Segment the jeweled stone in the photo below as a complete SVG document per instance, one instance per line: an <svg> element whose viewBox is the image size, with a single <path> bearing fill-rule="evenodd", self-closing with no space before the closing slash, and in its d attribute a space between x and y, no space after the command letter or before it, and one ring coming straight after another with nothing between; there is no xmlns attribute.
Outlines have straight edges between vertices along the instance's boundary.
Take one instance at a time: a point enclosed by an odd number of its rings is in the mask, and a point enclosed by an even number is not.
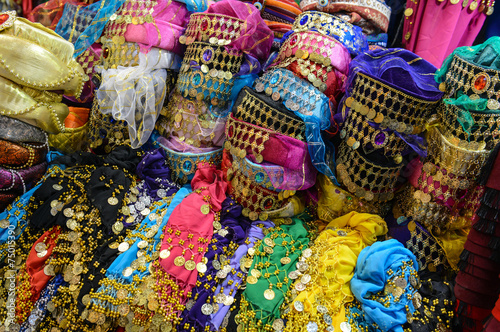
<svg viewBox="0 0 500 332"><path fill-rule="evenodd" d="M279 76L280 75L276 74L272 76L270 80L271 85L272 84L276 84L278 82Z"/></svg>
<svg viewBox="0 0 500 332"><path fill-rule="evenodd" d="M304 15L301 19L300 21L300 25L305 25L307 23L308 19L308 15Z"/></svg>
<svg viewBox="0 0 500 332"><path fill-rule="evenodd" d="M255 181L258 183L262 183L260 182L264 181L265 177L264 173L260 172L258 172L255 176Z"/></svg>
<svg viewBox="0 0 500 332"><path fill-rule="evenodd" d="M479 75L474 82L474 86L476 90L480 91L484 89L485 88L487 83L487 79L485 75Z"/></svg>
<svg viewBox="0 0 500 332"><path fill-rule="evenodd" d="M190 172L192 168L192 162L189 160L185 160L187 161L184 161L182 166L185 173L186 172Z"/></svg>
<svg viewBox="0 0 500 332"><path fill-rule="evenodd" d="M234 127L232 126L231 125L228 129L228 137L233 137L234 131Z"/></svg>
<svg viewBox="0 0 500 332"><path fill-rule="evenodd" d="M271 198L267 198L264 202L264 208L267 210L272 208L273 204L273 200Z"/></svg>
<svg viewBox="0 0 500 332"><path fill-rule="evenodd" d="M9 19L9 15L7 14L1 14L0 17L0 25L2 24Z"/></svg>
<svg viewBox="0 0 500 332"><path fill-rule="evenodd" d="M213 51L210 49L206 49L203 54L203 60L207 62L211 60L213 55Z"/></svg>
<svg viewBox="0 0 500 332"><path fill-rule="evenodd" d="M386 139L385 133L381 132L380 132L376 135L375 140L375 144L378 145L382 145L385 141L385 137Z"/></svg>
<svg viewBox="0 0 500 332"><path fill-rule="evenodd" d="M103 50L103 51L102 55L104 59L108 58L109 54L109 48L107 47L106 46Z"/></svg>
<svg viewBox="0 0 500 332"><path fill-rule="evenodd" d="M297 35L293 35L290 40L290 45L293 46L297 43L298 38Z"/></svg>
<svg viewBox="0 0 500 332"><path fill-rule="evenodd" d="M201 76L198 72L193 78L193 81L192 81L194 85L199 85L201 82Z"/></svg>
<svg viewBox="0 0 500 332"><path fill-rule="evenodd" d="M206 31L208 28L208 20L204 19L201 23L201 29L202 31Z"/></svg>

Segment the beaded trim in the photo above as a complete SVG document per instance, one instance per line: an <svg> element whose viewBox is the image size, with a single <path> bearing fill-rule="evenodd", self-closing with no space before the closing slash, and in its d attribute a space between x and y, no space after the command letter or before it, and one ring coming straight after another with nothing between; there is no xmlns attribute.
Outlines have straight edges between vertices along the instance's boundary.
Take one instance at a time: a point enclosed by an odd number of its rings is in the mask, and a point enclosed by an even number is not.
<svg viewBox="0 0 500 332"><path fill-rule="evenodd" d="M231 193L237 202L243 206L242 214L246 217L248 217L253 221L259 219L263 221L267 220L269 216L267 212L283 208L288 202L288 198L283 197L283 192L279 193L257 185L248 178L241 174L242 173L238 170L230 175L231 184Z"/></svg>
<svg viewBox="0 0 500 332"><path fill-rule="evenodd" d="M446 74L444 82L440 83L439 88L441 91L445 92L447 97L456 96L458 91L462 91L472 99L476 99L481 98L488 99L487 107L491 110L496 110L500 109L500 71L492 69L481 67L463 59L459 55L455 55Z"/></svg>
<svg viewBox="0 0 500 332"><path fill-rule="evenodd" d="M290 113L287 114L285 110L280 111L270 106L251 92L249 88L244 88L240 94L244 94L243 98L239 97L240 103L235 103L233 110L234 117L257 126L269 129L294 138L300 140L305 141L305 126L304 122Z"/></svg>
<svg viewBox="0 0 500 332"><path fill-rule="evenodd" d="M312 85L301 79L288 70L280 68L274 68L267 71L254 82L255 91L262 93L262 92L271 97L273 101L282 101L287 108L295 112L299 112L307 116L312 115L318 104L326 102L327 97Z"/></svg>
<svg viewBox="0 0 500 332"><path fill-rule="evenodd" d="M500 140L500 113L485 113L469 111L464 110L455 105L452 105L442 102L438 109L438 114L442 127L443 133L447 136L452 136L469 143L476 142L480 148L492 149ZM463 123L469 123L470 125L468 132L464 130ZM464 113L470 116L471 120L464 118Z"/></svg>
<svg viewBox="0 0 500 332"><path fill-rule="evenodd" d="M421 133L425 128L425 124L438 105L439 101L428 101L408 95L373 78L363 73L358 72L352 86L352 90L349 97L345 99L343 113L345 112L345 107L352 109L364 116L369 120L379 125L381 129L389 129L407 135Z"/></svg>
<svg viewBox="0 0 500 332"><path fill-rule="evenodd" d="M357 27L342 19L341 18L328 13L312 11L307 11L299 15L293 24L292 29L297 32L310 30L314 29L321 33L337 39L352 53L356 55L363 51L368 50L368 45L365 37L363 36L361 28Z"/></svg>
<svg viewBox="0 0 500 332"><path fill-rule="evenodd" d="M343 142L339 145L339 155L337 161L337 172L342 183L347 187L348 191L356 195L357 197L366 199L368 201L387 201L393 199L394 195L394 190L398 180L399 174L402 166L387 167L375 164L369 161L360 154L358 150L354 150L350 148Z"/></svg>
<svg viewBox="0 0 500 332"><path fill-rule="evenodd" d="M111 15L103 31L103 35L112 40L115 45L124 44L125 40L124 36L127 29L127 26L131 24L136 25L147 23L152 23L155 21L152 15L153 9L158 3L157 1L145 0L126 0L115 13Z"/></svg>
<svg viewBox="0 0 500 332"><path fill-rule="evenodd" d="M438 128L433 127L428 130L427 140L428 142L428 159L433 163L460 177L465 177L469 179L476 179L489 153L489 150L479 149L481 150L468 150L474 145L460 145L461 141L453 137L449 138L445 137Z"/></svg>
<svg viewBox="0 0 500 332"><path fill-rule="evenodd" d="M139 56L140 48L137 43L128 43L124 42L119 44L112 42L110 39L104 40L101 56L104 69L115 69L119 66L129 67L139 65Z"/></svg>
<svg viewBox="0 0 500 332"><path fill-rule="evenodd" d="M213 71L210 73L206 74L197 69L188 69L188 71L182 72L179 74L177 82L177 88L184 97L188 97L195 98L200 101L203 100L209 100L213 106L223 104L230 98L234 82L233 78L227 79L225 75L226 71Z"/></svg>
<svg viewBox="0 0 500 332"><path fill-rule="evenodd" d="M314 31L303 31L305 32L294 33L284 41L280 49L278 56L275 61L276 66L284 68L295 62L301 67L302 74L317 88L323 92L327 89L327 73L333 70L332 61L331 57L334 55L332 50L337 47L345 48L340 42L333 38Z"/></svg>
<svg viewBox="0 0 500 332"><path fill-rule="evenodd" d="M452 211L448 207L433 201L422 201L423 196L421 191L409 185L402 193L398 195L398 204L406 217L410 217L415 221L425 225L428 229L437 234L452 227L452 224L456 222L458 223L463 222L464 218L469 220L465 225L460 225L464 227L470 226L471 220L470 210L464 209L458 211L454 211L455 216L452 215ZM469 213L469 216L459 216L459 212Z"/></svg>
<svg viewBox="0 0 500 332"><path fill-rule="evenodd" d="M191 16L184 35L179 38L179 43L189 45L196 41L208 42L213 45L217 45L222 46L230 44L233 40L239 38L243 30L246 29L246 21L233 17L219 14L197 13L191 14Z"/></svg>
<svg viewBox="0 0 500 332"><path fill-rule="evenodd" d="M305 7L312 5L316 5L316 10L327 11L326 8L335 7L339 7L339 9L334 12L344 9L344 11L351 7L353 12L357 8L365 8L364 11L369 13L373 21L382 29L384 26L386 31L387 29L391 13L391 8L382 1L374 0L304 0L300 1L300 8L304 10Z"/></svg>
<svg viewBox="0 0 500 332"><path fill-rule="evenodd" d="M174 151L160 144L160 146L166 151L166 160L175 177L183 183L187 183L187 181L191 180L197 169L198 164L203 163L208 163L211 165L215 165L219 167L222 161L222 153L223 149L217 149L209 152L197 154L191 153L185 153Z"/></svg>
<svg viewBox="0 0 500 332"><path fill-rule="evenodd" d="M281 192L282 190L275 188L267 172L272 172L273 179L277 180L279 185L283 184L284 178L284 171L282 167L276 165L264 168L264 166L257 164L253 163L246 158L239 158L238 156L232 155L233 162L232 160L231 166L227 171L228 177L231 177L233 173L239 172L246 177L250 179L256 185L261 186L272 191Z"/></svg>
<svg viewBox="0 0 500 332"><path fill-rule="evenodd" d="M262 151L265 149L264 145L275 132L249 124L237 120L230 115L227 122L225 131L226 139L224 146L225 149L230 151L232 155L236 155L240 158L245 158L247 154L247 150L250 150L252 155L253 155L259 164L263 161Z"/></svg>
<svg viewBox="0 0 500 332"><path fill-rule="evenodd" d="M387 130L376 129L358 112L350 112L340 133L340 138L344 140L348 146L355 150L361 147L366 155L367 154L382 149L385 157L392 158L395 163L399 164L403 161L402 154L407 146L403 140L395 135L393 131Z"/></svg>
<svg viewBox="0 0 500 332"><path fill-rule="evenodd" d="M229 79L233 78L233 74L238 73L240 69L243 58L242 52L228 52L223 46L213 46L210 44L202 42L194 42L188 46L184 55L183 63L179 72L187 72L192 66L199 66L202 72L206 74L210 74L211 77L216 77Z"/></svg>
<svg viewBox="0 0 500 332"><path fill-rule="evenodd" d="M223 141L223 137L225 117L218 117L209 111L209 107L205 101L190 100L183 97L175 90L167 107L162 109L162 112L157 122L155 127L163 137L177 136L179 140L195 147L210 147L214 146L215 142Z"/></svg>

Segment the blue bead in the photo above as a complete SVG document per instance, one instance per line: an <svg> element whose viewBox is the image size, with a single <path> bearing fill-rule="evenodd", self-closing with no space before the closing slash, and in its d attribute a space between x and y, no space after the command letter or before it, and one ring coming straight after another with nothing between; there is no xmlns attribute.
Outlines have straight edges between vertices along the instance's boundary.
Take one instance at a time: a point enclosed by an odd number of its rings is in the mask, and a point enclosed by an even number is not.
<svg viewBox="0 0 500 332"><path fill-rule="evenodd" d="M199 85L201 81L201 76L198 72L193 78L193 81L192 81L194 85Z"/></svg>
<svg viewBox="0 0 500 332"><path fill-rule="evenodd" d="M305 25L307 23L308 19L308 15L304 15L300 21L300 25Z"/></svg>
<svg viewBox="0 0 500 332"><path fill-rule="evenodd" d="M183 162L183 167L182 165L184 172L188 173L191 172L192 166L192 162L188 160L187 160Z"/></svg>
<svg viewBox="0 0 500 332"><path fill-rule="evenodd" d="M265 178L265 177L264 173L260 172L258 172L255 176L255 180L257 183L261 183Z"/></svg>
<svg viewBox="0 0 500 332"><path fill-rule="evenodd" d="M271 85L272 84L276 84L278 82L279 76L280 75L276 74L272 76L270 80Z"/></svg>

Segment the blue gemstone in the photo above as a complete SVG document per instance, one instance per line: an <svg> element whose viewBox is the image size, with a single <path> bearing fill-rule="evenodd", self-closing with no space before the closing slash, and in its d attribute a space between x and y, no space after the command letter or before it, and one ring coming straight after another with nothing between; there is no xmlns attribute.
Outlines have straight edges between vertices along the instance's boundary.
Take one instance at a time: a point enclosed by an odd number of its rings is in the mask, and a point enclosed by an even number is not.
<svg viewBox="0 0 500 332"><path fill-rule="evenodd" d="M201 76L198 72L193 78L193 81L192 81L194 85L199 85L201 81Z"/></svg>
<svg viewBox="0 0 500 332"><path fill-rule="evenodd" d="M192 162L188 160L186 160L185 162L184 160L183 167L182 165L184 172L188 173L191 172L192 166Z"/></svg>
<svg viewBox="0 0 500 332"><path fill-rule="evenodd" d="M255 176L255 181L258 183L262 183L260 182L264 181L265 177L264 173L260 172L258 172Z"/></svg>
<svg viewBox="0 0 500 332"><path fill-rule="evenodd" d="M306 24L308 20L308 16L306 15L304 15L300 21L300 25L304 25Z"/></svg>
<svg viewBox="0 0 500 332"><path fill-rule="evenodd" d="M278 82L279 76L280 75L276 74L272 76L270 80L271 85L272 84L276 84Z"/></svg>

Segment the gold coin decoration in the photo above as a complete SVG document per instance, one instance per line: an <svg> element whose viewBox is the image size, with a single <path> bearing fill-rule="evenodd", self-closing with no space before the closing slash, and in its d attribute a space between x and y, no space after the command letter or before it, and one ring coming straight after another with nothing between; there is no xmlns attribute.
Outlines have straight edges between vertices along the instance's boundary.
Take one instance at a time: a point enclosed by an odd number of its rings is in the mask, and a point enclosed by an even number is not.
<svg viewBox="0 0 500 332"><path fill-rule="evenodd" d="M183 256L179 256L174 259L174 265L178 266L179 267L184 265L185 263L185 258Z"/></svg>
<svg viewBox="0 0 500 332"><path fill-rule="evenodd" d="M196 263L192 260L188 260L184 265L187 270L191 271L195 269L196 265Z"/></svg>
<svg viewBox="0 0 500 332"><path fill-rule="evenodd" d="M200 209L202 213L206 215L210 212L210 208L209 205L205 204L203 205L202 205Z"/></svg>
<svg viewBox="0 0 500 332"><path fill-rule="evenodd" d="M275 294L273 290L271 289L266 289L264 292L264 297L268 300L273 300L275 298Z"/></svg>

